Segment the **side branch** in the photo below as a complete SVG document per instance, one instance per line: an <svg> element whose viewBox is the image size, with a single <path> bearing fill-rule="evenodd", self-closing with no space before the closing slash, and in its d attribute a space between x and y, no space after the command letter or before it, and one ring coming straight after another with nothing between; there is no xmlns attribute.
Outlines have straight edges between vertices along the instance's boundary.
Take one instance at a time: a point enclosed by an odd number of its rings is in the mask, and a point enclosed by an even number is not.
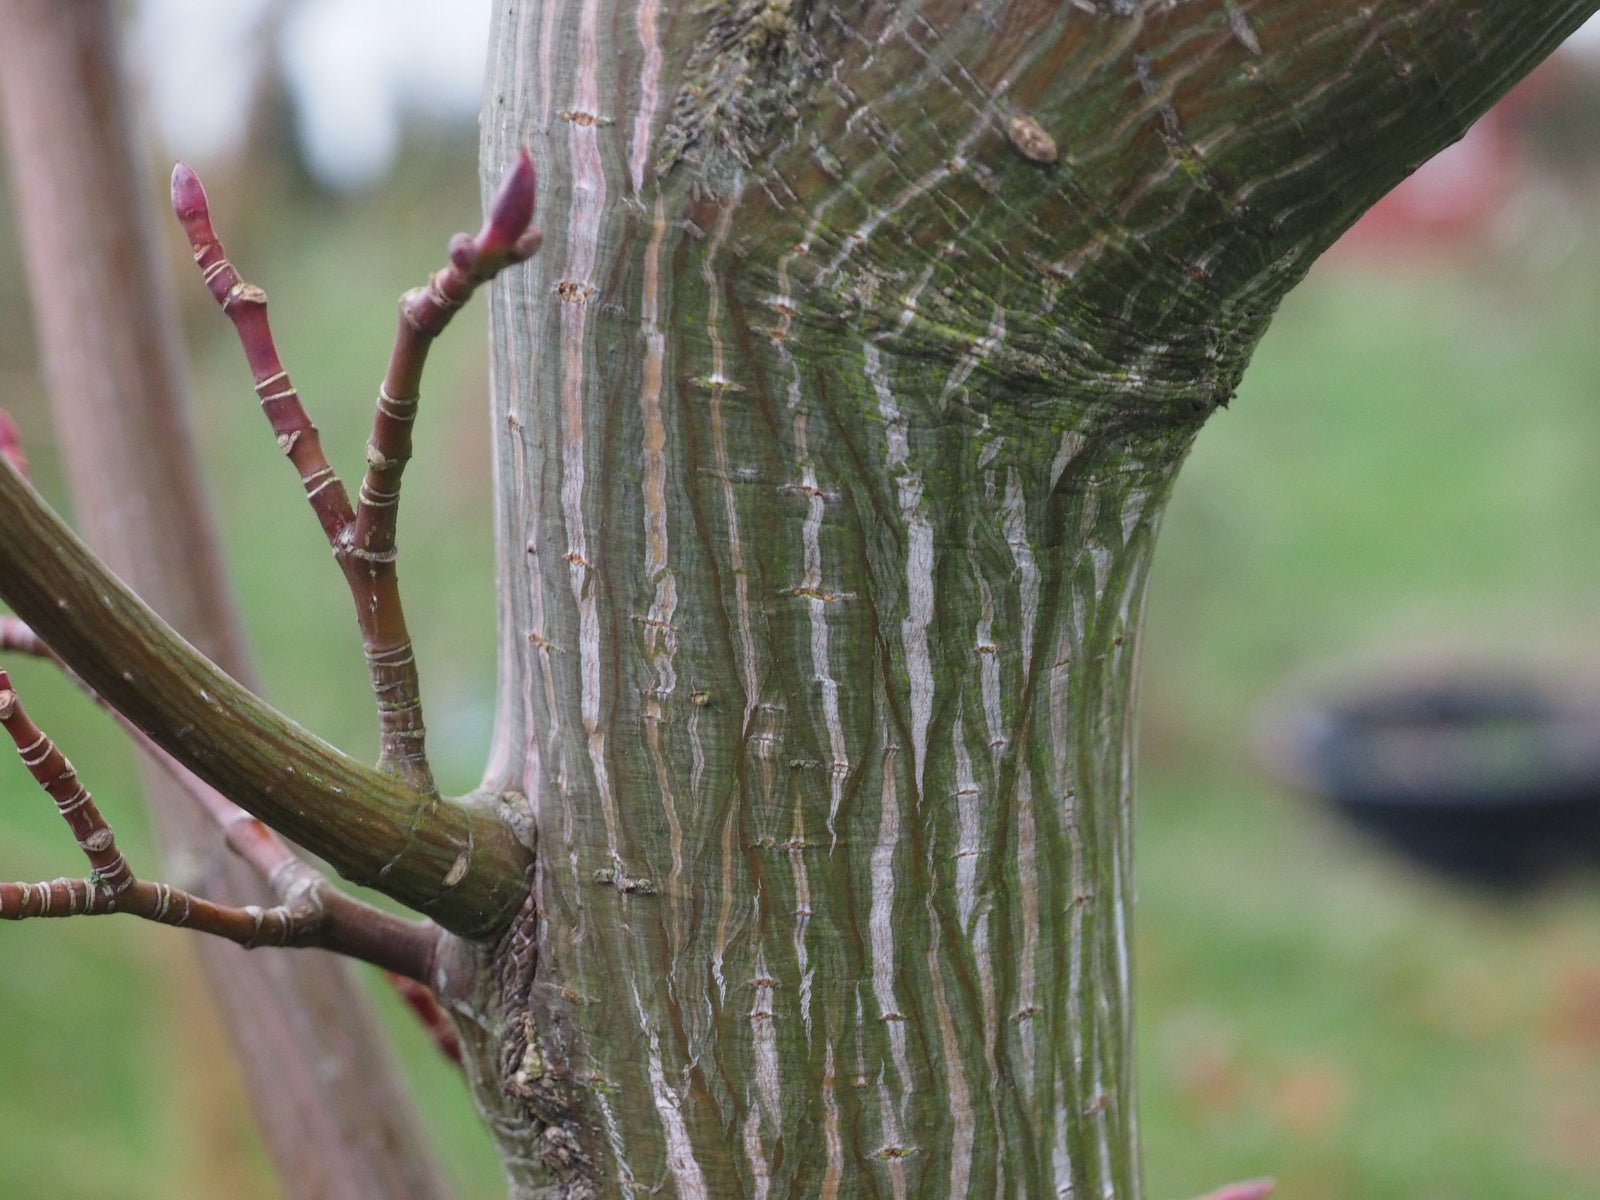
<svg viewBox="0 0 1600 1200"><path fill-rule="evenodd" d="M426 285L406 292L399 301L399 321L387 369L379 391L372 434L367 447L367 470L360 493L353 542L367 552L381 554L394 551L397 507L402 473L412 454L411 432L420 398L421 379L431 344L478 288L508 266L528 260L542 244L542 232L530 227L536 195L536 179L530 155L524 149L500 186L484 226L474 238L459 233L449 241L449 262L431 276Z"/></svg>
<svg viewBox="0 0 1600 1200"><path fill-rule="evenodd" d="M323 875L293 852L270 828L200 781L163 753L164 764L206 809L221 828L227 848L254 868L283 907L292 911L298 904L316 914L317 924L307 927L304 939L271 943L276 945L313 946L367 962L420 986L430 986L440 927L429 921L409 921L392 915L345 894L329 884Z"/></svg>
<svg viewBox="0 0 1600 1200"><path fill-rule="evenodd" d="M188 645L100 562L8 464L0 469L0 596L88 686L194 774L356 883L376 888L467 938L488 938L506 925L526 895L529 856L489 797L446 799L418 792L395 777L366 768L315 737L248 691Z"/></svg>
<svg viewBox="0 0 1600 1200"><path fill-rule="evenodd" d="M5 671L0 668L0 723L16 746L24 765L56 804L92 869L87 879L64 878L36 884L0 882L0 920L125 913L156 922L212 934L249 948L260 946L326 946L333 921L318 874L277 843L281 851L268 875L281 902L271 907L218 905L171 885L138 879L117 846L114 833L69 761L26 713ZM426 969L426 963L404 962L408 970ZM393 970L397 955L384 955Z"/></svg>
<svg viewBox="0 0 1600 1200"><path fill-rule="evenodd" d="M530 226L536 192L531 157L523 150L505 181L478 236L459 234L451 240L448 265L401 298L399 328L378 399L358 508L353 511L345 488L324 455L318 435L281 360L268 322L266 292L243 279L227 257L214 229L206 193L192 169L179 162L172 175L172 203L211 294L236 327L263 409L280 445L295 467L351 592L379 717L379 770L395 775L421 793L437 794L426 756L420 684L396 576L396 523L401 475L412 451L411 432L420 398L421 374L431 342L478 287L508 265L526 260L538 249L543 236Z"/></svg>
<svg viewBox="0 0 1600 1200"><path fill-rule="evenodd" d="M265 824L238 807L195 776L87 688L82 690L112 714L210 818L235 856L250 867L281 904L313 902L326 916L316 941L305 943L379 966L446 1056L459 1063L459 1046L450 1047L454 1033L437 1009L431 988L440 927L431 921L408 921L339 892L322 873L299 856ZM0 615L0 651L22 653L66 668L27 624L10 615ZM82 687L83 681L69 670L65 673Z"/></svg>

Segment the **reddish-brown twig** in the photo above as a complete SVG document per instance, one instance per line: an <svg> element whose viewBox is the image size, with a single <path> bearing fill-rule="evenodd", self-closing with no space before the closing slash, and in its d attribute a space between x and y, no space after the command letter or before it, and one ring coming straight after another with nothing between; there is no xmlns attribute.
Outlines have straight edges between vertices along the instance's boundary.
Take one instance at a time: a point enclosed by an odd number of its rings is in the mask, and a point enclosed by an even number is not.
<svg viewBox="0 0 1600 1200"><path fill-rule="evenodd" d="M305 410L276 349L267 314L266 291L245 281L229 260L212 227L207 197L197 175L182 162L173 170L171 185L173 209L193 249L195 260L212 295L234 325L253 376L256 392L280 447L298 471L309 500L330 543L336 540L354 516L346 491L323 452L318 431Z"/></svg>
<svg viewBox="0 0 1600 1200"><path fill-rule="evenodd" d="M448 242L449 261L422 286L406 292L400 299L398 326L385 376L380 386L372 434L367 447L367 471L359 496L354 542L365 550L380 554L394 550L395 518L401 475L411 455L411 432L420 396L421 377L432 342L479 286L508 266L529 259L542 243L542 232L530 226L536 195L536 178L530 155L524 149L503 180L482 230L474 237L459 232Z"/></svg>
<svg viewBox="0 0 1600 1200"><path fill-rule="evenodd" d="M33 657L54 658L43 641L25 622L11 615L0 615L0 651L19 653Z"/></svg>
<svg viewBox="0 0 1600 1200"><path fill-rule="evenodd" d="M428 920L405 920L356 899L334 887L322 873L301 858L266 825L232 803L157 748L155 752L165 767L211 815L222 831L227 847L256 870L281 905L305 904L321 914L316 940L291 944L312 945L380 966L393 978L406 978L415 986L430 987L434 957L441 931Z"/></svg>
<svg viewBox="0 0 1600 1200"><path fill-rule="evenodd" d="M298 858L276 835L157 750L162 761L216 818L231 849L257 869L279 903L269 907L220 905L170 885L137 879L116 845L114 834L68 760L27 715L5 671L0 668L0 720L33 777L54 801L92 867L88 878L63 878L37 883L0 883L0 920L123 913L223 937L245 947L268 946L317 947L354 957L425 983L430 979L439 930L431 921L404 921L334 889L319 872ZM6 635L20 631L19 646L33 635L18 623L7 622Z"/></svg>
<svg viewBox="0 0 1600 1200"><path fill-rule="evenodd" d="M400 299L397 329L385 375L379 388L354 525L348 539L350 554L367 564L370 586L383 591L382 605L394 587L397 518L402 474L412 454L412 431L420 400L421 379L430 345L477 288L507 266L529 259L542 243L542 233L531 226L537 183L530 155L524 149L502 183L482 228L475 237L457 233L449 242L448 263L432 275L424 286L407 291ZM369 672L380 709L382 755L396 762L425 766L420 694L410 641L391 637L367 644Z"/></svg>
<svg viewBox="0 0 1600 1200"><path fill-rule="evenodd" d="M0 670L0 721L30 773L54 801L92 868L88 879L59 879L38 884L0 883L0 919L124 912L167 924L199 929L250 947L259 944L288 944L304 938L307 928L317 922L320 914L304 906L230 908L209 903L168 885L137 880L116 844L113 833L70 763L26 714L5 671Z"/></svg>
<svg viewBox="0 0 1600 1200"><path fill-rule="evenodd" d="M458 1066L464 1066L460 1039L453 1025L432 989L402 975L390 973L387 977L397 993L417 1018L440 1053Z"/></svg>
<svg viewBox="0 0 1600 1200"><path fill-rule="evenodd" d="M326 922L320 947L382 966L387 980L414 1013L442 1054L459 1066L462 1061L459 1039L431 990L432 968L440 930L432 921L407 921L345 895L320 872L302 859L269 828L189 772L124 719L123 725L183 788L198 802L219 828L229 849L252 867L280 903L309 901L322 909ZM28 625L12 615L0 615L0 649L49 660L67 670ZM67 672L91 697L100 701L79 679Z"/></svg>
<svg viewBox="0 0 1600 1200"><path fill-rule="evenodd" d="M479 285L509 265L525 260L537 250L543 236L530 226L536 191L532 160L524 150L506 178L477 237L459 234L451 240L448 265L401 298L399 327L378 400L358 507L353 511L346 490L333 471L275 347L267 319L265 292L243 280L227 258L212 226L205 192L193 171L181 162L172 173L173 208L187 235L209 290L235 325L266 414L280 444L295 466L352 593L380 721L379 768L396 775L423 794L438 794L427 761L419 681L396 578L395 527L401 475L411 454L411 432L419 402L421 376L430 343Z"/></svg>

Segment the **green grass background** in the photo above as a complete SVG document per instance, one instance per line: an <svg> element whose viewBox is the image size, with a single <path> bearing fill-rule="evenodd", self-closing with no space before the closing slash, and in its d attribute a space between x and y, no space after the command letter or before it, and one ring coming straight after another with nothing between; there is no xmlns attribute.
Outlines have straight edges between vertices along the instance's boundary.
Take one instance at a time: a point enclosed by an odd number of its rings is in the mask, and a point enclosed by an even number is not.
<svg viewBox="0 0 1600 1200"><path fill-rule="evenodd" d="M1181 479L1157 556L1144 659L1137 938L1142 1112L1152 1200L1175 1200L1236 1177L1277 1174L1283 1200L1565 1200L1600 1195L1600 892L1595 875L1523 900L1466 895L1415 875L1274 785L1252 763L1248 733L1263 702L1327 662L1493 652L1566 667L1600 660L1600 346L1596 240L1570 225L1557 255L1538 237L1425 271L1319 268L1279 314L1235 403L1206 429ZM197 1008L182 934L117 920L19 924L0 929L0 1197L275 1196L273 1185ZM448 232L477 222L471 147L413 151L404 179L380 196L344 203L298 192L284 173L260 168L209 182L232 258L272 294L280 345L341 469L355 471L394 320L392 299L437 264ZM237 587L271 700L351 752L371 756L370 703L344 589L257 412L233 340L168 232L194 360L196 417ZM474 784L491 720L493 587L482 309L467 312L434 352L402 529L402 573L430 706L431 746L446 788ZM78 763L140 868L154 865L122 735L48 671L18 662L12 669L34 713ZM375 987L463 1196L497 1195L498 1170L459 1085L379 985ZM23 421L43 489L63 504L13 239L0 243L0 401ZM0 877L35 878L79 870L69 837L10 756L0 756Z"/></svg>

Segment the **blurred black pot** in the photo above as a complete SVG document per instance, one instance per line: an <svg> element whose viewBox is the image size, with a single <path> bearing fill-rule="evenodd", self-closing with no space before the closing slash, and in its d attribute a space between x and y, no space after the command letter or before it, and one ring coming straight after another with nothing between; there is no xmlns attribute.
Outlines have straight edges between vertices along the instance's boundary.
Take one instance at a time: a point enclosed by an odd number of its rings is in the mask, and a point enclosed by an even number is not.
<svg viewBox="0 0 1600 1200"><path fill-rule="evenodd" d="M1322 703L1288 705L1273 722L1264 747L1273 769L1301 789L1329 801L1340 815L1413 860L1459 881L1503 887L1529 886L1579 862L1600 863L1600 703L1533 682L1477 677L1434 676L1356 693Z"/></svg>

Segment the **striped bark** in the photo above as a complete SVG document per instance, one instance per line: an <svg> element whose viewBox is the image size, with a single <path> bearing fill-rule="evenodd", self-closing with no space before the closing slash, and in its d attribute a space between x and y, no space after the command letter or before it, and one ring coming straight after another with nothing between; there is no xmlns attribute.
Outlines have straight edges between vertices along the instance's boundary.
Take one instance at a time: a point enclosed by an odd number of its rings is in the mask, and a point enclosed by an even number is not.
<svg viewBox="0 0 1600 1200"><path fill-rule="evenodd" d="M1278 299L1361 210L1468 122L1593 7L1552 3L1532 22L1519 5L1400 2L862 4L531 1L500 4L483 136L487 182L526 144L540 169L543 253L496 291L492 326L503 664L492 789L524 794L539 856L535 892L521 921L493 952L459 950L455 1002L518 1196L1138 1198L1130 987L1131 699L1150 546L1177 467L1201 422L1229 398Z"/></svg>

